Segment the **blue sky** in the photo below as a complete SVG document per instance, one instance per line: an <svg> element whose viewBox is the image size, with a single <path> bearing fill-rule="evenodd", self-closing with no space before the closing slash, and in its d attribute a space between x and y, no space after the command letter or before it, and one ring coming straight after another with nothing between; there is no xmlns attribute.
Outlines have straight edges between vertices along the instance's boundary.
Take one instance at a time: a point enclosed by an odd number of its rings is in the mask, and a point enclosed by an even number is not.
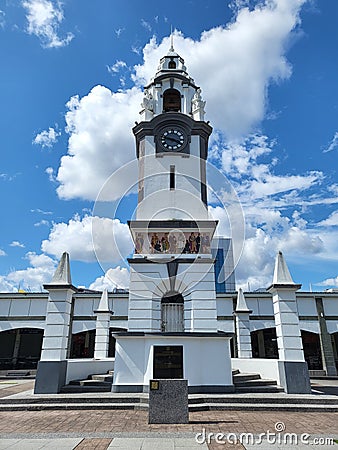
<svg viewBox="0 0 338 450"><path fill-rule="evenodd" d="M128 286L128 274L125 259L131 249L126 223L135 205L135 197L130 196L121 203L114 221L118 245L110 248L109 219L97 222L102 229L98 244L112 253L101 257L101 264L110 274L105 276L92 250L92 211L101 186L114 171L135 158L134 141L130 130L138 116L143 84L155 73L159 58L168 51L170 27L174 27L175 48L185 60L189 73L201 87L208 118L215 129L210 144L210 161L222 171L235 188L242 204L246 222L246 238L237 269L238 285L252 289L266 286L271 282L274 256L278 249L283 250L295 280L303 284L303 289L320 290L338 286L338 190L337 167L338 137L338 64L336 56L338 41L338 3L323 0L215 1L172 1L163 5L151 1L143 5L134 0L117 5L109 0L97 2L78 0L60 2L47 0L0 0L1 98L1 155L0 177L2 212L0 246L0 290L40 290L43 283L48 282L62 251L70 251L74 284L100 289L106 285ZM220 232L227 232L225 211L212 204L210 211L220 222Z"/></svg>

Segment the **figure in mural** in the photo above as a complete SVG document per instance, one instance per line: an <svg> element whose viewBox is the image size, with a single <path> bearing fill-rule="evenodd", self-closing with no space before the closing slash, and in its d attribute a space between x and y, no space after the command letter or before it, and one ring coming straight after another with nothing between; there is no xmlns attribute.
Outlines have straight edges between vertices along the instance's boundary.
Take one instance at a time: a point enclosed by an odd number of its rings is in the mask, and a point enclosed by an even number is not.
<svg viewBox="0 0 338 450"><path fill-rule="evenodd" d="M177 240L174 234L170 233L169 236L169 249L170 253L176 253L177 251Z"/></svg>
<svg viewBox="0 0 338 450"><path fill-rule="evenodd" d="M190 253L196 253L196 237L194 232L192 232L189 237L190 251Z"/></svg>

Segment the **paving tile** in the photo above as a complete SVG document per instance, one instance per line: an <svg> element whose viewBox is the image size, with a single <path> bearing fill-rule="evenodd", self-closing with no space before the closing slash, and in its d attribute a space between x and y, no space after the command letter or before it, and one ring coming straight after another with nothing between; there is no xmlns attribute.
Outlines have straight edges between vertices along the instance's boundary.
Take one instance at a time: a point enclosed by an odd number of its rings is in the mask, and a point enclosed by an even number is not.
<svg viewBox="0 0 338 450"><path fill-rule="evenodd" d="M17 439L1 439L0 442L0 450L5 450L16 444L19 440Z"/></svg>
<svg viewBox="0 0 338 450"><path fill-rule="evenodd" d="M182 438L178 439L174 439L174 446L175 450L187 450L194 449L207 450L208 448L206 444L198 444L195 439L196 438L183 439L185 438Z"/></svg>
<svg viewBox="0 0 338 450"><path fill-rule="evenodd" d="M126 439L122 438L115 438L111 443L108 448L108 450L113 449L120 449L137 450L141 450L144 439L142 438L130 438Z"/></svg>
<svg viewBox="0 0 338 450"><path fill-rule="evenodd" d="M42 448L41 446L42 449L55 450L61 450L59 449L66 450L72 450L76 448L77 448L78 444L84 439L80 438L61 438L63 439L58 439L48 440L48 441Z"/></svg>

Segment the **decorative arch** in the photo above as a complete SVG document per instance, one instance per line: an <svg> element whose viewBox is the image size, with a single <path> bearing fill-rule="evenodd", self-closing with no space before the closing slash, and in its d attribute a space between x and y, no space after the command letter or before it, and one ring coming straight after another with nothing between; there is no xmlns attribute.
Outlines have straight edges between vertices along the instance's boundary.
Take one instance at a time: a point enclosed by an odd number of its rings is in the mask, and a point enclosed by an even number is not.
<svg viewBox="0 0 338 450"><path fill-rule="evenodd" d="M171 88L173 89L167 89L163 94L163 108L164 112L169 112L171 111L176 112L180 112L181 110L181 95L179 91L175 89Z"/></svg>
<svg viewBox="0 0 338 450"><path fill-rule="evenodd" d="M323 368L321 352L320 339L319 334L303 330L301 330L301 335L304 353L304 357L307 363L310 370L322 370Z"/></svg>
<svg viewBox="0 0 338 450"><path fill-rule="evenodd" d="M8 329L0 332L0 370L36 369L38 361L40 360L44 330L45 329L31 326L30 327L14 328Z"/></svg>
<svg viewBox="0 0 338 450"><path fill-rule="evenodd" d="M93 329L88 330L72 334L71 340L70 353L69 357L72 359L85 358L94 358L95 336L97 330Z"/></svg>
<svg viewBox="0 0 338 450"><path fill-rule="evenodd" d="M273 327L267 328L258 330L251 332L252 356L255 358L279 359L278 351L276 331L277 330Z"/></svg>

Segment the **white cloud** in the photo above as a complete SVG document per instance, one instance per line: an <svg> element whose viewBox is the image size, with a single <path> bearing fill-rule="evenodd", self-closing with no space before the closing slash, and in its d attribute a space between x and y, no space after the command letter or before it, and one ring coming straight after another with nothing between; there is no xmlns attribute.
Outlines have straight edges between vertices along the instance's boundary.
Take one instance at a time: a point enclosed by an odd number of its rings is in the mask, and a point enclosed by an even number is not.
<svg viewBox="0 0 338 450"><path fill-rule="evenodd" d="M89 287L89 289L103 291L105 288L109 290L116 288L128 289L130 280L129 275L129 271L125 268L118 266L117 267L109 269L104 276L98 277Z"/></svg>
<svg viewBox="0 0 338 450"><path fill-rule="evenodd" d="M33 141L34 144L37 144L42 146L42 148L46 147L51 148L57 142L57 138L61 135L61 132L56 131L54 128L50 127L49 126L49 130L45 130L40 133L36 135Z"/></svg>
<svg viewBox="0 0 338 450"><path fill-rule="evenodd" d="M101 187L110 175L117 169L135 157L135 144L131 129L134 124L142 98L141 90L135 88L121 92L113 93L104 86L95 86L89 94L81 99L77 96L72 97L67 106L69 110L66 115L67 128L69 135L68 155L62 157L61 162L57 176L57 180L62 184L56 189L60 198L69 199L78 197L91 200L95 200Z"/></svg>
<svg viewBox="0 0 338 450"><path fill-rule="evenodd" d="M329 278L317 283L314 284L318 286L323 286L338 287L338 276L334 278Z"/></svg>
<svg viewBox="0 0 338 450"><path fill-rule="evenodd" d="M264 288L268 287L272 282L273 269L275 257L278 250L283 251L287 261L296 260L300 263L319 255L326 250L322 238L317 235L313 236L306 231L294 226L283 228L283 221L281 221L281 230L275 229L272 233L263 228L252 228L249 232L250 237L246 239L242 255L239 263L236 269L236 277L238 286L247 289L247 282L249 281L251 289ZM296 282L302 280L295 280Z"/></svg>
<svg viewBox="0 0 338 450"><path fill-rule="evenodd" d="M112 65L107 67L109 73L113 73L113 74L117 73L122 69L127 67L127 65L124 61L120 60L118 60Z"/></svg>
<svg viewBox="0 0 338 450"><path fill-rule="evenodd" d="M40 39L42 46L46 48L53 48L62 47L68 45L74 36L72 33L67 33L66 37L63 38L59 37L58 33L60 25L64 18L64 15L61 1L39 0L23 0L22 5L26 11L26 16L28 23L27 32L36 36Z"/></svg>
<svg viewBox="0 0 338 450"><path fill-rule="evenodd" d="M6 15L4 11L0 10L0 28L4 29L2 28L4 28L6 23L5 16Z"/></svg>
<svg viewBox="0 0 338 450"><path fill-rule="evenodd" d="M51 211L45 211L39 208L35 209L31 209L30 212L33 213L39 213L45 215L51 215L54 213Z"/></svg>
<svg viewBox="0 0 338 450"><path fill-rule="evenodd" d="M5 173L0 173L0 179L4 181L10 181L10 182L14 180L18 175L22 175L19 173L15 173L17 174L12 175Z"/></svg>
<svg viewBox="0 0 338 450"><path fill-rule="evenodd" d="M50 224L50 222L46 220L41 220L41 221L34 223L35 228L36 227L45 226L49 226Z"/></svg>
<svg viewBox="0 0 338 450"><path fill-rule="evenodd" d="M54 183L56 182L56 177L54 171L55 170L51 167L47 167L45 170L45 172L48 176L49 180L50 181Z"/></svg>
<svg viewBox="0 0 338 450"><path fill-rule="evenodd" d="M9 245L12 247L18 247L23 248L26 246L18 241L11 241L13 242Z"/></svg>
<svg viewBox="0 0 338 450"><path fill-rule="evenodd" d="M0 277L0 284L1 290L12 291L17 291L19 288L28 291L38 291L42 290L43 284L48 283L51 279L55 271L57 264L57 262L48 256L43 254L37 254L33 252L29 252L25 255L31 266L23 270L12 271L6 277Z"/></svg>
<svg viewBox="0 0 338 450"><path fill-rule="evenodd" d="M332 151L338 147L338 133L337 131L334 135L333 139L331 141L328 146L323 152L324 153L326 153Z"/></svg>
<svg viewBox="0 0 338 450"><path fill-rule="evenodd" d="M4 250L0 249L0 258L2 256L6 256L6 252Z"/></svg>
<svg viewBox="0 0 338 450"><path fill-rule="evenodd" d="M123 28L117 28L119 29L115 29L115 33L118 38L119 38L122 33L125 29Z"/></svg>
<svg viewBox="0 0 338 450"><path fill-rule="evenodd" d="M146 30L151 31L152 29L150 23L143 19L141 19L141 24Z"/></svg>
<svg viewBox="0 0 338 450"><path fill-rule="evenodd" d="M58 257L66 250L70 255L71 259L88 262L96 261L98 259L100 263L110 262L115 264L121 261L132 251L133 247L129 231L129 227L125 224L121 223L118 219L114 219L86 216L82 218L76 216L67 223L56 223L54 224L47 240L43 241L41 247L44 252Z"/></svg>

